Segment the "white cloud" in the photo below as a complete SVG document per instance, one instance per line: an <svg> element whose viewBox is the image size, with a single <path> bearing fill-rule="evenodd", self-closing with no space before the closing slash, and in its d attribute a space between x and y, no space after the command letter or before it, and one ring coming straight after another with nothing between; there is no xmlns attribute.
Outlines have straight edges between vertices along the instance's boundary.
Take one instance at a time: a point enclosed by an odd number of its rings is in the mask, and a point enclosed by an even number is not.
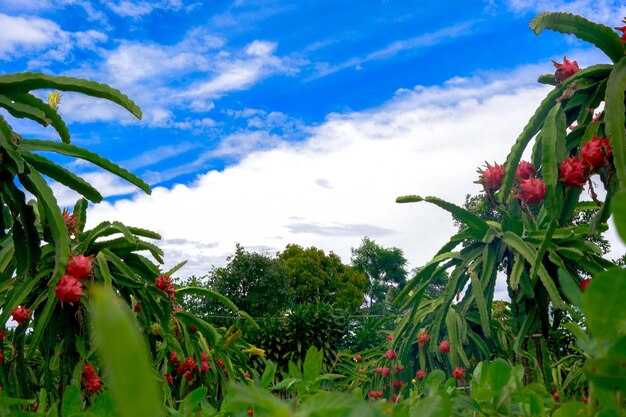
<svg viewBox="0 0 626 417"><path fill-rule="evenodd" d="M496 9L502 6L506 7L510 11L517 13L523 13L530 12L539 13L549 11L556 11L574 13L596 22L605 24L609 26L621 26L621 20L626 14L626 6L622 0L571 0L567 1L557 0L489 0L488 2L490 9Z"/></svg>
<svg viewBox="0 0 626 417"><path fill-rule="evenodd" d="M151 13L155 10L177 11L186 8L181 0L146 1L119 0L121 1L105 1L106 6L115 13L123 17L131 17L137 19L143 16Z"/></svg>
<svg viewBox="0 0 626 417"><path fill-rule="evenodd" d="M7 11L17 11L40 12L46 11L52 9L62 9L71 6L76 6L82 9L86 14L89 20L93 21L106 22L106 18L105 14L95 8L90 0L6 0L0 0L0 9Z"/></svg>
<svg viewBox="0 0 626 417"><path fill-rule="evenodd" d="M47 61L59 61L65 59L74 46L85 49L94 49L97 43L106 41L107 37L104 33L94 30L90 30L82 32L66 32L54 22L50 20L36 17L28 17L12 16L0 13L0 59L8 59L25 56L38 56L32 59L31 63L37 62L40 66Z"/></svg>
<svg viewBox="0 0 626 417"><path fill-rule="evenodd" d="M355 68L360 69L361 65L371 61L385 59L393 56L403 51L417 49L431 46L446 42L456 38L466 36L472 33L472 27L476 25L476 21L464 22L429 33L425 33L415 37L395 41L383 48L373 51L366 55L361 57L354 57L338 64L330 64L326 62L316 64L318 72L311 79L322 77L349 68Z"/></svg>
<svg viewBox="0 0 626 417"><path fill-rule="evenodd" d="M335 251L345 262L349 261L351 247L357 247L364 236L368 235L382 245L401 247L414 266L425 263L454 231L450 215L429 204L396 205L395 197L408 194L435 195L460 204L466 193L478 193L479 187L474 184L476 167L486 161L502 161L525 123L548 89L534 84L536 68L520 70L503 79L466 79L436 87L401 91L389 102L377 108L362 112L329 115L327 121L313 130L311 138L296 144L283 143L268 150L251 152L240 162L221 171L211 171L199 177L193 184L155 189L152 196L136 195L133 199L101 204L89 210L90 225L105 219L119 219L129 224L157 230L166 240L177 239L212 246L208 248L187 244L183 250L165 256L169 266L181 261L180 255L191 260L182 273L203 274L211 268L209 261L223 261L238 241L246 247L266 247L281 251L287 243L298 243ZM237 148L242 141L233 140L224 144L224 149ZM211 155L206 155L201 163L206 163Z"/></svg>
<svg viewBox="0 0 626 417"><path fill-rule="evenodd" d="M299 70L291 62L275 55L277 43L256 40L247 45L240 56L235 59L229 58L217 63L217 75L208 80L195 83L183 92L179 93L176 97L199 98L218 98L231 91L245 90L260 80L276 73L293 74Z"/></svg>

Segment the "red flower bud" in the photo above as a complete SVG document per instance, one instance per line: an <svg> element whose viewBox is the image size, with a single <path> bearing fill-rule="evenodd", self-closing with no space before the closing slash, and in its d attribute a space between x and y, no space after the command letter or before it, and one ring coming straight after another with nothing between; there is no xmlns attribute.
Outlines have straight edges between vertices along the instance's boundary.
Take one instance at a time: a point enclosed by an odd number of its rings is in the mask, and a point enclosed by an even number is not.
<svg viewBox="0 0 626 417"><path fill-rule="evenodd" d="M552 61L556 69L554 76L557 85L561 85L563 81L570 77L579 71L579 67L576 61L569 61L565 56L562 64Z"/></svg>
<svg viewBox="0 0 626 417"><path fill-rule="evenodd" d="M425 371L421 370L418 370L416 374L416 377L421 380L422 379L424 378L426 374Z"/></svg>

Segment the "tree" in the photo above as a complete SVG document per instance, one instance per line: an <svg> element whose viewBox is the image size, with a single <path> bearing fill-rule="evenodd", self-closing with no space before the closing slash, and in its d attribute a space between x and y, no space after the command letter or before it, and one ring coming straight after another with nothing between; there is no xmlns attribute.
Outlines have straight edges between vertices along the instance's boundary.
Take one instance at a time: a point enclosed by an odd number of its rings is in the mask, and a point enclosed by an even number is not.
<svg viewBox="0 0 626 417"><path fill-rule="evenodd" d="M291 287L291 278L282 264L269 256L259 253L245 251L241 245L237 244L235 254L227 258L227 266L214 268L209 272L208 281L209 288L226 296L235 303L238 307L254 317L271 315L275 315L289 308L293 302L293 295Z"/></svg>
<svg viewBox="0 0 626 417"><path fill-rule="evenodd" d="M365 236L360 247L352 249L352 264L355 270L364 273L368 280L369 284L369 291L367 295L370 312L377 311L383 311L388 295L393 295L397 290L401 290L406 284L407 278L407 273L406 268L407 261L401 249L397 248L384 248Z"/></svg>
<svg viewBox="0 0 626 417"><path fill-rule="evenodd" d="M285 268L290 280L295 303L314 303L323 302L348 311L355 311L363 304L365 292L368 288L366 276L349 266L343 264L338 256L331 251L327 256L323 250L312 247L305 249L298 245L289 244L284 251L278 254L277 259Z"/></svg>

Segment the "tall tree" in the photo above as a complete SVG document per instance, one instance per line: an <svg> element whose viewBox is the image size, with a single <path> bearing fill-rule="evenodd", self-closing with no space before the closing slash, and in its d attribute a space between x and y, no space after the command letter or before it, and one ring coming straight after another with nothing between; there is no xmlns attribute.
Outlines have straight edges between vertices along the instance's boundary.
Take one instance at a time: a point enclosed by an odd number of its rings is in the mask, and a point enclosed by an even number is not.
<svg viewBox="0 0 626 417"><path fill-rule="evenodd" d="M336 307L349 311L356 311L364 303L364 294L368 287L366 276L349 266L343 264L338 256L331 251L327 256L323 250L312 247L305 249L298 245L289 244L284 251L278 254L277 258L286 269L291 285L296 303L316 303L320 302L332 304Z"/></svg>
<svg viewBox="0 0 626 417"><path fill-rule="evenodd" d="M407 273L406 269L407 261L401 249L397 248L385 248L377 244L372 240L365 236L359 248L352 248L352 264L355 270L364 273L369 282L369 290L367 297L369 305L370 313L379 313L385 311L386 301L406 285L407 277Z"/></svg>
<svg viewBox="0 0 626 417"><path fill-rule="evenodd" d="M227 258L227 266L214 268L209 272L209 287L214 290L226 296L240 308L255 317L260 316L275 315L289 308L293 302L293 293L291 287L291 278L282 264L266 254L246 251L241 245L237 244L235 254Z"/></svg>

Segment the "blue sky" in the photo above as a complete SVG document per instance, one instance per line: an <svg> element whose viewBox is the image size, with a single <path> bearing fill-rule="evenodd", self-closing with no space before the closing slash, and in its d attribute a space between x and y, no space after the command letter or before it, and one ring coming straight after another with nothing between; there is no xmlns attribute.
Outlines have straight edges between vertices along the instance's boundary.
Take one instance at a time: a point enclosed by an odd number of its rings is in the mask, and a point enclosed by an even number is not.
<svg viewBox="0 0 626 417"><path fill-rule="evenodd" d="M503 160L517 134L547 90L535 82L537 75L554 71L550 61L566 55L583 66L607 59L575 38L547 32L538 37L527 28L531 18L542 10L572 11L611 26L619 25L626 12L620 1L493 1L258 1L182 1L0 0L0 71L37 71L84 77L108 83L129 95L142 107L144 118L139 122L109 103L67 93L62 98L60 111L69 123L74 143L89 148L132 170L156 188L152 198L140 195L131 187L85 165L64 161L106 192L108 201L91 210L93 221L114 218L161 231L169 265L189 258L187 273L202 273L234 251L235 241L251 249L281 250L287 242L314 245L337 252L347 262L352 248L366 235L385 245L401 247L414 266L426 261L452 231L450 219L431 208L395 206L392 199L401 194L436 194L461 203L465 194L480 191L472 182L476 168L486 160ZM53 132L17 121L15 129L30 137L54 137ZM60 203L70 205L75 195L58 187Z"/></svg>

